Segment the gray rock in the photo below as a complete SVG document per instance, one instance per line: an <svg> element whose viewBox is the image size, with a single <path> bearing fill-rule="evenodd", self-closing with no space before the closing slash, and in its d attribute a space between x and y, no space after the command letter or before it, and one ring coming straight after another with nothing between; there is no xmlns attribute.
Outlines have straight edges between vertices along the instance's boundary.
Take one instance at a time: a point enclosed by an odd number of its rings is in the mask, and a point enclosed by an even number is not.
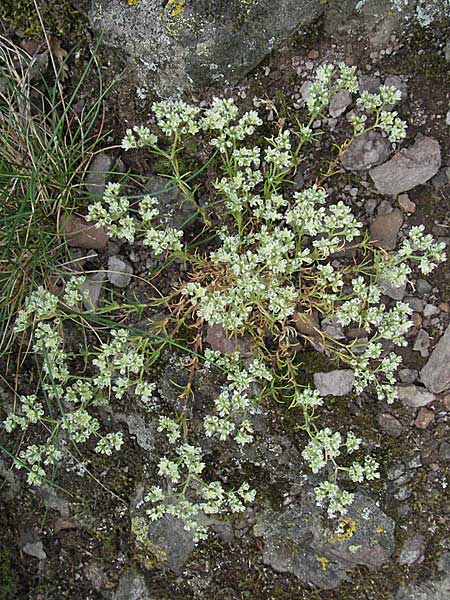
<svg viewBox="0 0 450 600"><path fill-rule="evenodd" d="M130 282L133 273L133 269L131 265L120 258L116 256L111 256L108 261L108 269L107 276L109 281L115 286L120 288L124 288L128 286Z"/></svg>
<svg viewBox="0 0 450 600"><path fill-rule="evenodd" d="M112 596L113 600L151 600L145 581L144 577L135 571L126 571L120 578L118 589L116 591Z"/></svg>
<svg viewBox="0 0 450 600"><path fill-rule="evenodd" d="M377 93L381 85L381 81L379 77L372 76L368 75L362 75L359 80L359 88L360 92L367 91L372 94Z"/></svg>
<svg viewBox="0 0 450 600"><path fill-rule="evenodd" d="M404 427L398 419L392 415L388 413L382 413L379 417L378 421L381 428L389 435L393 437L398 437L402 434L405 429Z"/></svg>
<svg viewBox="0 0 450 600"><path fill-rule="evenodd" d="M426 304L423 311L424 317L428 318L438 314L440 313L440 308L432 304Z"/></svg>
<svg viewBox="0 0 450 600"><path fill-rule="evenodd" d="M84 298L83 301L84 308L87 310L93 310L98 307L101 292L103 284L105 278L103 273L98 272L87 275L86 280L82 286L82 291L87 291L88 297Z"/></svg>
<svg viewBox="0 0 450 600"><path fill-rule="evenodd" d="M370 234L371 238L375 243L375 245L386 250L393 250L396 246L398 233L403 223L403 216L401 211L396 208L391 213L379 215L370 225Z"/></svg>
<svg viewBox="0 0 450 600"><path fill-rule="evenodd" d="M400 369L399 372L399 377L401 382L407 384L413 384L417 379L418 375L418 371L414 369Z"/></svg>
<svg viewBox="0 0 450 600"><path fill-rule="evenodd" d="M312 492L304 495L299 503L291 506L282 512L267 511L258 515L253 531L257 537L262 537L264 541L263 561L276 571L293 574L303 581L322 589L331 589L337 587L346 577L347 570L359 564L375 570L388 560L394 549L394 522L381 511L372 500L357 492L349 509L348 518L355 522L356 530L349 539L342 539L332 534L326 527L321 510L315 505L314 494Z"/></svg>
<svg viewBox="0 0 450 600"><path fill-rule="evenodd" d="M411 189L426 182L437 173L441 165L441 156L440 145L435 139L428 137L422 137L415 142L410 148L400 150L389 161L370 170L369 173L374 183L377 190L381 193L394 196Z"/></svg>
<svg viewBox="0 0 450 600"><path fill-rule="evenodd" d="M402 285L397 287L393 287L392 284L386 281L380 281L380 284L379 284L383 294L395 300L399 301L403 299L406 292L406 283Z"/></svg>
<svg viewBox="0 0 450 600"><path fill-rule="evenodd" d="M4 481L0 481L0 485L3 489L2 493L7 500L12 500L19 494L20 490L20 482L13 469L8 467L5 461L0 457L0 476ZM6 489L4 486L5 481L7 484Z"/></svg>
<svg viewBox="0 0 450 600"><path fill-rule="evenodd" d="M425 358L429 355L429 348L431 339L429 335L424 329L420 329L417 335L414 343L413 350L419 352L422 357Z"/></svg>
<svg viewBox="0 0 450 600"><path fill-rule="evenodd" d="M404 301L416 312L422 312L425 304L423 300L419 298L410 296L404 299Z"/></svg>
<svg viewBox="0 0 450 600"><path fill-rule="evenodd" d="M313 83L311 80L307 80L302 83L302 84L300 88L300 93L305 103L309 100L310 96L310 95L309 91Z"/></svg>
<svg viewBox="0 0 450 600"><path fill-rule="evenodd" d="M127 425L130 434L136 437L136 441L141 448L148 451L152 451L155 446L156 430L156 426L151 423L147 423L139 414L128 414L118 413L116 416L117 421Z"/></svg>
<svg viewBox="0 0 450 600"><path fill-rule="evenodd" d="M426 542L425 538L421 534L413 537L406 539L404 543L401 551L399 557L399 565L408 565L418 564L423 562Z"/></svg>
<svg viewBox="0 0 450 600"><path fill-rule="evenodd" d="M449 110L446 115L446 124L450 126L450 110Z"/></svg>
<svg viewBox="0 0 450 600"><path fill-rule="evenodd" d="M370 131L359 136L354 140L343 154L341 158L341 164L345 169L353 171L359 171L369 169L384 162L389 158L391 151L391 146L388 140L381 135L381 133L374 131Z"/></svg>
<svg viewBox="0 0 450 600"><path fill-rule="evenodd" d="M329 109L329 113L331 117L336 118L343 114L346 110L352 103L352 97L349 91L341 91L333 95L330 102Z"/></svg>
<svg viewBox="0 0 450 600"><path fill-rule="evenodd" d="M280 43L302 27L313 22L325 11L325 5L319 0L278 0L256 0L250 3L239 0L205 0L167 5L159 0L143 0L131 7L122 0L92 0L89 14L92 25L98 32L103 31L107 43L123 52L137 68L141 82L153 88L162 96L178 95L187 90L201 89L215 83L221 86L239 81L256 66Z"/></svg>
<svg viewBox="0 0 450 600"><path fill-rule="evenodd" d="M418 293L421 294L426 294L431 293L432 289L432 288L431 284L427 281L421 278L417 280L416 288Z"/></svg>
<svg viewBox="0 0 450 600"><path fill-rule="evenodd" d="M406 386L398 386L398 396L400 400L407 406L411 408L417 408L428 405L435 400L435 396L431 393L425 389L414 385L408 385Z"/></svg>
<svg viewBox="0 0 450 600"><path fill-rule="evenodd" d="M319 372L314 374L314 385L322 396L326 396L330 395L335 396L344 396L348 394L352 391L354 380L354 373L349 369L342 370L336 370L324 373Z"/></svg>
<svg viewBox="0 0 450 600"><path fill-rule="evenodd" d="M42 541L38 541L34 542L30 542L26 543L22 546L22 551L30 556L37 558L40 560L46 560L47 556L44 550Z"/></svg>
<svg viewBox="0 0 450 600"><path fill-rule="evenodd" d="M435 348L426 364L422 369L420 373L422 382L432 392L436 394L440 393L450 388L450 324Z"/></svg>
<svg viewBox="0 0 450 600"><path fill-rule="evenodd" d="M96 197L97 199L101 198L104 192L107 180L112 168L113 160L110 156L103 152L101 152L95 156L90 165L86 178L87 189L89 194Z"/></svg>

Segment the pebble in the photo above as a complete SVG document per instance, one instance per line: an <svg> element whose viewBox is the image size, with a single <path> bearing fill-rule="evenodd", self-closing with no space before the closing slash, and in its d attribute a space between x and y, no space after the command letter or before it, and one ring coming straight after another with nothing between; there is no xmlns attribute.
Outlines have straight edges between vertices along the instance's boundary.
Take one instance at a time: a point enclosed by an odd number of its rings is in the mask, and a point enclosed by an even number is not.
<svg viewBox="0 0 450 600"><path fill-rule="evenodd" d="M108 261L108 269L107 276L109 281L115 286L120 288L124 288L128 286L130 282L133 273L133 269L131 265L120 258L116 256L111 256Z"/></svg>
<svg viewBox="0 0 450 600"><path fill-rule="evenodd" d="M418 371L414 369L400 369L399 372L399 377L401 382L407 384L413 384L416 380L418 376Z"/></svg>
<svg viewBox="0 0 450 600"><path fill-rule="evenodd" d="M437 394L445 391L450 388L450 324L433 351L428 361L421 371L421 379L425 386L432 392Z"/></svg>
<svg viewBox="0 0 450 600"><path fill-rule="evenodd" d="M425 304L423 300L419 298L410 296L409 296L404 299L404 301L416 312L422 312L424 308Z"/></svg>
<svg viewBox="0 0 450 600"><path fill-rule="evenodd" d="M397 199L399 206L406 212L411 214L416 212L416 204L412 201L410 199L408 195L409 194L400 194Z"/></svg>
<svg viewBox="0 0 450 600"><path fill-rule="evenodd" d="M431 293L432 289L432 287L430 283L424 279L419 279L417 280L416 287L418 293L422 294L426 294Z"/></svg>
<svg viewBox="0 0 450 600"><path fill-rule="evenodd" d="M424 407L421 407L418 412L414 423L416 427L421 429L425 429L431 424L434 419L435 414L434 411Z"/></svg>
<svg viewBox="0 0 450 600"><path fill-rule="evenodd" d="M422 357L425 358L429 356L429 348L431 341L431 339L429 335L424 329L420 329L417 335L414 343L413 350L419 352Z"/></svg>
<svg viewBox="0 0 450 600"><path fill-rule="evenodd" d="M351 104L352 102L352 97L349 91L342 91L334 94L331 99L329 107L329 113L331 117L336 118L342 115Z"/></svg>
<svg viewBox="0 0 450 600"><path fill-rule="evenodd" d="M381 428L389 435L393 437L398 437L402 434L405 429L404 427L398 419L392 415L388 413L382 413L379 417L378 421Z"/></svg>
<svg viewBox="0 0 450 600"><path fill-rule="evenodd" d="M395 249L398 234L403 222L403 215L399 209L394 209L392 212L378 216L371 224L369 229L372 240L374 240L376 246L384 249L385 250L391 250Z"/></svg>
<svg viewBox="0 0 450 600"><path fill-rule="evenodd" d="M388 161L381 165L375 167L368 172L373 181L377 190L383 194L396 196L426 182L434 176L438 171L441 165L441 152L439 143L433 138L424 136L418 139L411 147L403 149L398 152Z"/></svg>
<svg viewBox="0 0 450 600"><path fill-rule="evenodd" d="M108 243L108 235L103 227L98 228L93 224L87 222L84 218L73 215L66 219L63 226L63 230L66 237L68 245L71 247L86 249L103 249L107 247Z"/></svg>
<svg viewBox="0 0 450 600"><path fill-rule="evenodd" d="M354 380L354 373L349 369L342 370L336 370L324 373L314 373L314 384L321 396L344 396L348 394L352 391Z"/></svg>
<svg viewBox="0 0 450 600"><path fill-rule="evenodd" d="M30 556L37 558L40 560L46 560L47 556L44 549L42 541L33 542L25 543L22 547L22 551Z"/></svg>
<svg viewBox="0 0 450 600"><path fill-rule="evenodd" d="M435 395L424 388L413 385L408 385L404 386L397 386L398 396L401 402L405 405L411 408L418 408L425 406L429 404L435 400Z"/></svg>
<svg viewBox="0 0 450 600"><path fill-rule="evenodd" d="M426 318L436 315L440 313L440 308L432 304L426 304L423 310L423 313Z"/></svg>
<svg viewBox="0 0 450 600"><path fill-rule="evenodd" d="M401 551L399 557L399 564L403 566L408 565L419 564L423 562L425 553L425 548L426 542L425 537L421 535L418 535L413 537L406 539L404 543Z"/></svg>

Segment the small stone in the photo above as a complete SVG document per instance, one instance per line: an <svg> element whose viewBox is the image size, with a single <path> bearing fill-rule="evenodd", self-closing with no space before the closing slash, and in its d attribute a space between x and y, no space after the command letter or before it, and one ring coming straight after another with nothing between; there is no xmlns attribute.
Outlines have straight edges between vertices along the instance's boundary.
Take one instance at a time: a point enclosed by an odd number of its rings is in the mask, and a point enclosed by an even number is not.
<svg viewBox="0 0 450 600"><path fill-rule="evenodd" d="M398 419L392 415L388 413L382 413L379 417L378 421L381 428L389 435L393 437L398 437L402 434L405 429L404 427Z"/></svg>
<svg viewBox="0 0 450 600"><path fill-rule="evenodd" d="M450 443L445 441L440 444L438 452L439 454L439 460L443 461L444 462L450 462Z"/></svg>
<svg viewBox="0 0 450 600"><path fill-rule="evenodd" d="M352 371L348 369L343 370L336 370L325 373L314 373L314 384L321 396L344 396L348 394L352 391L354 380L354 375Z"/></svg>
<svg viewBox="0 0 450 600"><path fill-rule="evenodd" d="M426 429L431 423L434 419L435 413L431 410L423 407L419 409L419 410L415 420L415 427L422 429Z"/></svg>
<svg viewBox="0 0 450 600"><path fill-rule="evenodd" d="M417 280L416 287L418 293L421 294L426 294L431 293L432 289L432 288L431 284L427 281L421 278Z"/></svg>
<svg viewBox="0 0 450 600"><path fill-rule="evenodd" d="M63 231L66 237L68 245L71 247L89 249L96 249L101 250L106 248L108 244L108 237L104 228L102 227L98 228L93 224L87 222L84 218L72 215L66 219L63 226Z"/></svg>
<svg viewBox="0 0 450 600"><path fill-rule="evenodd" d="M113 600L151 600L148 589L146 585L144 577L135 571L127 571L121 576L118 588L113 595Z"/></svg>
<svg viewBox="0 0 450 600"><path fill-rule="evenodd" d="M98 307L100 295L105 278L103 273L98 272L87 275L86 280L82 286L82 290L88 292L88 297L83 299L83 305L86 310L93 310Z"/></svg>
<svg viewBox="0 0 450 600"><path fill-rule="evenodd" d="M403 215L399 209L394 209L391 213L378 216L370 225L370 234L372 239L375 243L375 245L386 250L391 250L395 249L398 233L403 223Z"/></svg>
<svg viewBox="0 0 450 600"><path fill-rule="evenodd" d="M440 313L440 308L432 304L426 304L423 311L424 317L428 318L438 314Z"/></svg>
<svg viewBox="0 0 450 600"><path fill-rule="evenodd" d="M108 269L107 276L109 281L115 286L120 288L124 288L128 286L130 282L133 273L133 269L131 265L120 258L116 256L111 256L108 261Z"/></svg>
<svg viewBox="0 0 450 600"><path fill-rule="evenodd" d="M422 563L424 559L426 541L424 537L420 535L418 535L411 538L406 539L401 550L399 558L399 564L403 566L404 565L410 565Z"/></svg>
<svg viewBox="0 0 450 600"><path fill-rule="evenodd" d="M428 361L421 371L421 379L425 386L432 392L437 394L445 391L450 388L450 324L433 351Z"/></svg>
<svg viewBox="0 0 450 600"><path fill-rule="evenodd" d="M387 472L387 476L390 481L395 481L399 479L402 475L404 475L406 468L404 463L400 462L396 464L395 464L388 468Z"/></svg>
<svg viewBox="0 0 450 600"><path fill-rule="evenodd" d="M419 387L415 385L408 385L406 386L397 386L399 400L405 405L411 408L418 408L425 406L429 404L435 400L435 395L424 388Z"/></svg>
<svg viewBox="0 0 450 600"><path fill-rule="evenodd" d="M368 75L362 75L359 80L359 88L360 92L364 91L368 91L370 93L374 94L378 92L381 85L381 81L379 77L372 76Z"/></svg>
<svg viewBox="0 0 450 600"><path fill-rule="evenodd" d="M309 100L310 96L310 89L312 85L312 81L308 80L301 85L300 89L300 93L302 97L302 99L306 102Z"/></svg>
<svg viewBox="0 0 450 600"><path fill-rule="evenodd" d="M404 299L405 303L407 303L412 309L414 311L419 313L423 311L425 303L422 299L415 297L408 296L408 297Z"/></svg>
<svg viewBox="0 0 450 600"><path fill-rule="evenodd" d="M310 314L295 311L292 316L296 327L297 331L301 334L308 337L315 337L320 336L320 329L317 310Z"/></svg>
<svg viewBox="0 0 450 600"><path fill-rule="evenodd" d="M415 142L413 146L401 150L394 155L389 161L370 170L369 174L373 181L377 190L383 194L396 196L401 193L423 184L434 176L438 171L441 165L441 152L439 143L435 139L428 137L422 137Z"/></svg>
<svg viewBox="0 0 450 600"><path fill-rule="evenodd" d="M87 188L90 195L96 197L92 199L100 199L104 193L107 179L112 169L113 159L104 152L101 152L96 155L90 164L86 178Z"/></svg>
<svg viewBox="0 0 450 600"><path fill-rule="evenodd" d="M379 132L371 131L363 134L355 139L345 151L341 158L341 163L344 168L351 171L359 171L369 169L384 162L389 158L391 151L391 146L387 139L382 136Z"/></svg>
<svg viewBox="0 0 450 600"><path fill-rule="evenodd" d="M403 299L406 292L406 283L398 287L394 287L391 283L381 280L379 284L381 290L383 294L395 300L399 301Z"/></svg>
<svg viewBox="0 0 450 600"><path fill-rule="evenodd" d="M391 202L387 200L383 200L379 205L377 211L377 216L388 214L392 212L393 211L393 207Z"/></svg>
<svg viewBox="0 0 450 600"><path fill-rule="evenodd" d="M439 307L440 311L447 313L449 313L450 311L450 307L449 303L445 302L444 303L440 303L438 307Z"/></svg>
<svg viewBox="0 0 450 600"><path fill-rule="evenodd" d="M334 94L331 99L329 107L329 113L331 117L336 118L343 114L347 108L351 105L352 101L352 97L349 91L342 91Z"/></svg>
<svg viewBox="0 0 450 600"><path fill-rule="evenodd" d="M399 377L401 382L407 384L413 384L417 379L418 375L418 371L414 369L400 369L399 372Z"/></svg>
<svg viewBox="0 0 450 600"><path fill-rule="evenodd" d="M420 329L417 335L414 343L413 350L419 352L422 357L425 358L429 356L429 348L431 341L431 339L429 335L424 329Z"/></svg>
<svg viewBox="0 0 450 600"><path fill-rule="evenodd" d="M222 325L218 324L213 325L209 325L207 329L206 341L212 349L226 355L231 354L237 351L244 357L248 357L251 353L252 344L250 336L230 336Z"/></svg>
<svg viewBox="0 0 450 600"><path fill-rule="evenodd" d="M22 547L22 551L30 556L34 557L40 560L46 560L47 556L44 550L42 541L33 542L25 543Z"/></svg>
<svg viewBox="0 0 450 600"><path fill-rule="evenodd" d="M365 205L365 211L370 218L373 214L378 203L377 199L373 198L370 198L366 200Z"/></svg>
<svg viewBox="0 0 450 600"><path fill-rule="evenodd" d="M449 110L446 115L446 123L449 127L450 125L450 110Z"/></svg>
<svg viewBox="0 0 450 600"><path fill-rule="evenodd" d="M311 49L308 53L307 56L309 59L314 60L318 59L320 55L319 51L315 49Z"/></svg>
<svg viewBox="0 0 450 600"><path fill-rule="evenodd" d="M400 194L397 199L399 206L406 212L411 214L416 212L416 204L412 201L410 199L408 195L409 194Z"/></svg>

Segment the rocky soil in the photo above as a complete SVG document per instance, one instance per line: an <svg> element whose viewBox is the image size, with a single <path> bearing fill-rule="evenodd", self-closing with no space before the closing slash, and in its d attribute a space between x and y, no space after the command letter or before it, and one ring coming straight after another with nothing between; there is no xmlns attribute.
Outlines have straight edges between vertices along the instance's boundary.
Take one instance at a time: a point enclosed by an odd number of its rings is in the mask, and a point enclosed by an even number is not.
<svg viewBox="0 0 450 600"><path fill-rule="evenodd" d="M254 508L232 521L216 519L210 539L196 547L177 519L167 519L145 526L141 501L146 483L155 476L155 464L165 445L156 423L141 408L126 402L101 417L128 432L132 440L114 462L99 458L89 467L94 477L67 471L58 488L28 488L20 472L10 468L9 458L0 456L0 599L58 600L64 598L123 600L239 599L408 600L445 600L450 597L450 271L448 262L426 279L419 278L400 288L385 287L385 303L402 299L412 307L414 321L400 372L399 401L392 405L376 403L368 394L352 395L352 372L327 363L326 357L311 348L305 353L305 380L313 382L326 399L330 422L336 430L350 423L382 466L383 477L370 488L359 489L340 533L331 532L311 494L316 480L300 458L304 442L287 407L264 404L253 418L257 437L254 444L242 451L211 442L208 456L219 464L224 481L237 471L252 477L262 492ZM342 61L359 66L361 87L374 92L382 83L397 85L404 93L398 112L410 123L407 140L392 157L388 141L374 133L361 138L346 151L334 191L335 198L349 198L380 247L392 251L403 239L407 225L422 224L441 241L450 242L450 123L450 27L442 23L432 32L411 27L404 35L378 28L368 37L357 37L337 26L332 36L319 23L292 35L239 82L224 86L220 93L246 103L254 96L271 99L280 116L304 104L312 72L319 63ZM103 231L87 227L80 214L66 233L74 261L87 275L88 309L102 307L106 297L143 303L154 293L145 278L155 265L143 246L110 242ZM153 91L136 83L128 70L106 100L106 121L112 132L108 142L118 144L126 127L147 122ZM159 189L158 166L139 154L125 156L117 147L98 154L89 168L90 193L101 194L108 179L104 172L130 170L144 179L147 190ZM160 406L172 406L178 401L176 383L187 377L181 356L172 351L156 374ZM194 217L188 206L179 210L179 192L173 189L164 196L164 219L177 227ZM217 392L219 381L203 371L193 385L199 406L207 405ZM339 136L338 118L349 113L352 101L340 96L333 105L325 125ZM364 332L343 329L328 319L313 324L337 339L363 337ZM107 48L100 55L107 83L121 71L121 60ZM178 281L181 265L174 265L159 283L163 293ZM208 331L206 343L221 350L229 341L218 331ZM212 86L193 98L204 102L219 92ZM145 314L134 326L148 327L157 314ZM0 387L3 403L9 403L8 385ZM25 386L34 385L25 368L21 375ZM4 381L11 380L11 371L2 363ZM75 75L77 65L74 57L68 77ZM312 176L304 172L300 187Z"/></svg>

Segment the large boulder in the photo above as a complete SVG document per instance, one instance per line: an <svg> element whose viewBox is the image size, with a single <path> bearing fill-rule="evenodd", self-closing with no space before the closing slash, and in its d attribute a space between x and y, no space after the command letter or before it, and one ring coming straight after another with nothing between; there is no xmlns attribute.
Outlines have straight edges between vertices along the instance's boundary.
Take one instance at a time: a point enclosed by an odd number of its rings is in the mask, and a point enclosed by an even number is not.
<svg viewBox="0 0 450 600"><path fill-rule="evenodd" d="M200 89L217 81L222 85L239 81L252 69L278 44L302 26L310 24L324 12L325 6L321 0L210 0L141 0L131 7L126 0L92 0L90 12L91 23L99 31L104 31L106 43L124 52L138 67L146 84L149 84L163 96L176 95L188 89Z"/></svg>

